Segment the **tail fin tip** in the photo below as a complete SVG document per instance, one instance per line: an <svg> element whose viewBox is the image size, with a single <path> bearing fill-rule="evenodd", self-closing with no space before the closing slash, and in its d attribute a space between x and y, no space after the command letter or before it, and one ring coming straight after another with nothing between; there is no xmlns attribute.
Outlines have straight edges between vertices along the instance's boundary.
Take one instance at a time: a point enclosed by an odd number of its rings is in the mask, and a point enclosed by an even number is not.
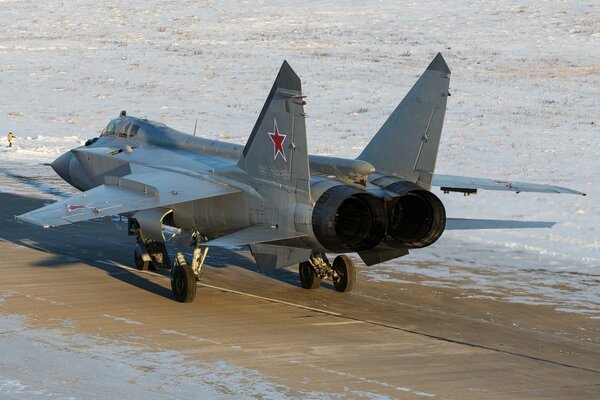
<svg viewBox="0 0 600 400"><path fill-rule="evenodd" d="M441 53L442 52L439 52L427 68L427 70L434 71L438 71L443 73L450 74L451 72L444 58Z"/></svg>
<svg viewBox="0 0 600 400"><path fill-rule="evenodd" d="M275 86L286 89L290 90L294 90L301 91L301 80L286 60L284 60L275 81Z"/></svg>

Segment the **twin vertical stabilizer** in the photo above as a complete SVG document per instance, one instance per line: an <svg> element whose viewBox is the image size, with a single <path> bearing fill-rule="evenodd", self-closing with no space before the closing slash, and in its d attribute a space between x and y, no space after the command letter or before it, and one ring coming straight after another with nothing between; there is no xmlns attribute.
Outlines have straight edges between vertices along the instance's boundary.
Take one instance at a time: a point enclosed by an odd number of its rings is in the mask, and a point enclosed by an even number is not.
<svg viewBox="0 0 600 400"><path fill-rule="evenodd" d="M285 60L261 111L248 141L243 150L238 166L249 174L252 178L266 180L296 192L296 202L310 203L310 178L304 110L300 79Z"/></svg>
<svg viewBox="0 0 600 400"><path fill-rule="evenodd" d="M451 72L440 52L439 52L426 70L383 125L358 158L372 164L378 172L391 174L416 183L425 188L430 188L440 141L446 107Z"/></svg>

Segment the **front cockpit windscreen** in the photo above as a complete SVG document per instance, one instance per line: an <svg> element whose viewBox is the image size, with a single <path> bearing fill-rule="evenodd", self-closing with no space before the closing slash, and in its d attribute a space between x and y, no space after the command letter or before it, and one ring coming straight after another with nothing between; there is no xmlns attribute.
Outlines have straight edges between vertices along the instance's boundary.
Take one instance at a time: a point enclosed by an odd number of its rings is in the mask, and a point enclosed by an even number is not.
<svg viewBox="0 0 600 400"><path fill-rule="evenodd" d="M110 121L110 122L101 133L101 136L114 136L120 123L122 120L122 118L118 118Z"/></svg>

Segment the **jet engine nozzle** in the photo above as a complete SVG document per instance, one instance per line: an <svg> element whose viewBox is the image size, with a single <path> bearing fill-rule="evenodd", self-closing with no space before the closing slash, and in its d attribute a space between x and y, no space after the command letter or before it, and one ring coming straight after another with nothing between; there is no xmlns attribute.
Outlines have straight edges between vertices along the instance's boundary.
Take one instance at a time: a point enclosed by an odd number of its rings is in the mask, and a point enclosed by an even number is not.
<svg viewBox="0 0 600 400"><path fill-rule="evenodd" d="M385 209L382 200L368 193L346 185L336 185L323 192L315 203L312 215L312 227L316 238L323 247L332 252L355 252L368 250L379 244L384 238L387 223Z"/></svg>
<svg viewBox="0 0 600 400"><path fill-rule="evenodd" d="M388 223L387 234L394 240L385 243L394 247L419 248L429 246L439 239L445 229L446 221L446 215L444 206L437 196L413 183L404 181L398 181L385 187L385 190L399 194L387 204L388 214Z"/></svg>

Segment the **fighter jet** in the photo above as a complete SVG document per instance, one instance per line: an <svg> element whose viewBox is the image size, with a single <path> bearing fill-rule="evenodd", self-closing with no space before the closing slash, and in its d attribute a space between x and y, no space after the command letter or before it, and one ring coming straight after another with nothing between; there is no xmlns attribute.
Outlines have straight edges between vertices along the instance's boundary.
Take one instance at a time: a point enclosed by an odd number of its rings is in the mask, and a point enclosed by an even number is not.
<svg viewBox="0 0 600 400"><path fill-rule="evenodd" d="M434 174L446 108L451 71L439 53L359 156L355 159L308 155L304 102L300 80L288 63L284 61L245 146L193 136L146 119L129 116L124 112L106 126L101 135L62 155L51 164L56 173L82 193L16 217L21 220L48 228L115 215L126 216L130 233L138 238L133 255L137 269L169 268L174 298L180 302L192 302L209 247L248 246L261 272L298 264L301 287L308 289L319 288L322 279L330 279L338 292L349 292L355 284L356 274L352 260L344 253L356 253L369 266L406 255L411 250L433 245L446 229L545 227L553 224L540 222L477 220L455 220L446 217L444 205L431 190L434 185L444 192L475 193L479 190L584 194L577 191L557 186ZM165 232L180 234L180 242L193 248L191 261L178 251L172 264L166 247ZM338 254L331 263L326 254Z"/></svg>

